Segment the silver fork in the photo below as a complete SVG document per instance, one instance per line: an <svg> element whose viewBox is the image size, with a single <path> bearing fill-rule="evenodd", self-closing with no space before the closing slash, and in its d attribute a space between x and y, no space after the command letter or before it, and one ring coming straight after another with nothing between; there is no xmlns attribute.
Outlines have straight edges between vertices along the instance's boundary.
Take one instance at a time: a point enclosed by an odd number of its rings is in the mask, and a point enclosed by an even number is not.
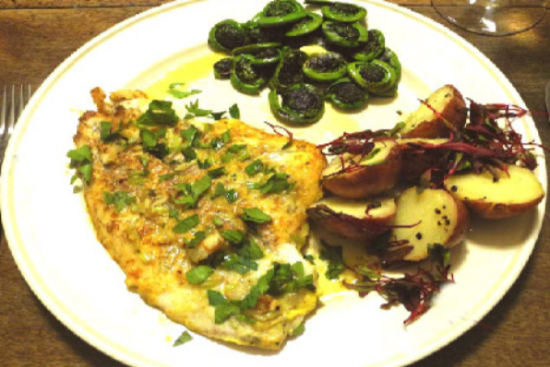
<svg viewBox="0 0 550 367"><path fill-rule="evenodd" d="M22 84L18 86L14 85L8 86L4 86L3 90L2 107L0 113L0 164L3 162L6 148L13 131L16 122L33 93L32 85L29 84L25 85Z"/></svg>

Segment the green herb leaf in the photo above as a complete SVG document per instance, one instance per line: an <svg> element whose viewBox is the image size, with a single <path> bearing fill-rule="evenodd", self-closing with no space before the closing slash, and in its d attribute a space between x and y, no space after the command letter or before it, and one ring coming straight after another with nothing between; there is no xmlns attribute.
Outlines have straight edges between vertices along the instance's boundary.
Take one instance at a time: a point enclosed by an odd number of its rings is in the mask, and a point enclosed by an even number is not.
<svg viewBox="0 0 550 367"><path fill-rule="evenodd" d="M204 159L206 160L200 161L202 160L197 160L197 164L200 169L207 169L211 167L212 165L212 160L208 158Z"/></svg>
<svg viewBox="0 0 550 367"><path fill-rule="evenodd" d="M225 187L222 182L218 182L216 185L214 193L212 197L214 199L221 196L225 195L226 192Z"/></svg>
<svg viewBox="0 0 550 367"><path fill-rule="evenodd" d="M273 173L268 179L268 180L261 184L257 187L262 194L269 194L274 193L272 194L280 193L284 191L289 190L292 186L288 180L288 175L284 173Z"/></svg>
<svg viewBox="0 0 550 367"><path fill-rule="evenodd" d="M237 272L244 275L250 271L254 270L254 271L258 269L258 264L251 260L243 257L238 254L234 253L230 253L225 255L220 265L225 269Z"/></svg>
<svg viewBox="0 0 550 367"><path fill-rule="evenodd" d="M202 92L199 90L184 91L182 89L185 84L186 83L171 83L169 87L168 93L170 94L176 98L180 99L188 97L192 95L198 94Z"/></svg>
<svg viewBox="0 0 550 367"><path fill-rule="evenodd" d="M245 172L246 172L248 176L253 176L260 172L263 168L264 165L263 164L258 158L251 163L245 167Z"/></svg>
<svg viewBox="0 0 550 367"><path fill-rule="evenodd" d="M122 191L116 191L118 192L111 193L107 192L103 192L104 200L105 204L110 205L114 205L116 209L119 214L126 206L135 202L135 197L131 196L128 192Z"/></svg>
<svg viewBox="0 0 550 367"><path fill-rule="evenodd" d="M182 154L184 155L186 163L194 160L197 158L197 154L195 150L191 147L187 147L182 150Z"/></svg>
<svg viewBox="0 0 550 367"><path fill-rule="evenodd" d="M210 305L215 307L215 323L220 324L224 322L232 316L237 315L241 313L241 309L238 304L233 303L229 301L219 292L212 290L207 290L207 293Z"/></svg>
<svg viewBox="0 0 550 367"><path fill-rule="evenodd" d="M244 233L240 231L230 230L224 230L220 231L221 236L224 238L228 241L233 244L241 244L244 239Z"/></svg>
<svg viewBox="0 0 550 367"><path fill-rule="evenodd" d="M197 214L194 214L178 222L176 226L173 229L174 232L182 234L187 232L199 224L200 222L199 218Z"/></svg>
<svg viewBox="0 0 550 367"><path fill-rule="evenodd" d="M185 242L186 248L191 249L196 248L197 245L203 241L206 237L206 233L204 231L200 231L195 234L195 236L190 240Z"/></svg>
<svg viewBox="0 0 550 367"><path fill-rule="evenodd" d="M200 179L192 184L191 186L191 190L192 194L196 197L199 197L204 193L211 187L212 179L209 175L205 175Z"/></svg>
<svg viewBox="0 0 550 367"><path fill-rule="evenodd" d="M261 224L264 223L268 223L272 221L272 217L266 214L258 208L244 208L241 217L244 221L257 223Z"/></svg>
<svg viewBox="0 0 550 367"><path fill-rule="evenodd" d="M240 119L240 112L239 108L237 104L233 104L229 109L229 113L231 117L231 118L236 119Z"/></svg>
<svg viewBox="0 0 550 367"><path fill-rule="evenodd" d="M159 182L163 182L168 180L174 177L175 177L175 173L167 173L169 174L164 174L159 176Z"/></svg>
<svg viewBox="0 0 550 367"><path fill-rule="evenodd" d="M119 132L112 132L112 123L108 121L100 121L100 140L103 142L107 142L111 141L119 136Z"/></svg>
<svg viewBox="0 0 550 367"><path fill-rule="evenodd" d="M175 112L172 108L172 102L168 101L156 100L152 100L150 103L146 112L139 117L137 122L138 126L173 126L178 122L178 118Z"/></svg>
<svg viewBox="0 0 550 367"><path fill-rule="evenodd" d="M85 184L89 184L91 180L92 176L92 155L90 147L88 145L84 145L79 148L71 150L67 153L67 157L71 159L70 167L76 169L76 173L72 176L71 181L72 185L79 176Z"/></svg>
<svg viewBox="0 0 550 367"><path fill-rule="evenodd" d="M68 156L71 160L71 165L74 163L91 163L92 161L91 149L88 145L84 145L79 148L72 150L70 150L67 154L67 158Z"/></svg>
<svg viewBox="0 0 550 367"><path fill-rule="evenodd" d="M200 265L196 267L187 272L186 271L186 276L187 280L190 284L197 285L204 283L208 277L212 274L214 270L209 266L205 265Z"/></svg>
<svg viewBox="0 0 550 367"><path fill-rule="evenodd" d="M217 178L225 174L225 169L222 165L221 167L216 168L208 171L208 175L212 178Z"/></svg>
<svg viewBox="0 0 550 367"><path fill-rule="evenodd" d="M193 339L191 335L190 335L188 331L184 331L176 340L173 345L174 347L182 345L192 340Z"/></svg>
<svg viewBox="0 0 550 367"><path fill-rule="evenodd" d="M223 220L219 216L215 216L213 219L213 221L214 225L218 227L223 225Z"/></svg>
<svg viewBox="0 0 550 367"><path fill-rule="evenodd" d="M305 331L305 323L302 323L292 331L290 335L295 337L298 336L302 335Z"/></svg>
<svg viewBox="0 0 550 367"><path fill-rule="evenodd" d="M224 144L226 144L230 142L231 140L230 130L228 130L221 134L221 138Z"/></svg>
<svg viewBox="0 0 550 367"><path fill-rule="evenodd" d="M223 119L226 112L225 111L221 111L219 112L211 112L211 116L215 121L219 121L219 120Z"/></svg>
<svg viewBox="0 0 550 367"><path fill-rule="evenodd" d="M191 102L187 105L185 106L188 112L188 115L186 115L186 118L198 117L202 117L209 116L212 112L212 110L207 110L199 108L199 102L197 99L195 102Z"/></svg>
<svg viewBox="0 0 550 367"><path fill-rule="evenodd" d="M195 143L197 139L200 135L200 131L193 125L190 125L190 127L186 129L181 131L180 134L186 141L190 146L194 146Z"/></svg>
<svg viewBox="0 0 550 367"><path fill-rule="evenodd" d="M332 280L337 279L339 275L343 272L345 268L343 262L342 263L341 247L328 246L324 246L321 251L320 258L327 261L328 265L327 269L325 273L326 278Z"/></svg>
<svg viewBox="0 0 550 367"><path fill-rule="evenodd" d="M264 257L264 254L262 250L256 242L252 239L251 239L245 243L238 251L238 254L244 258L252 260L256 260L260 259Z"/></svg>
<svg viewBox="0 0 550 367"><path fill-rule="evenodd" d="M238 198L238 193L235 189L231 189L225 192L225 197L228 203L234 203Z"/></svg>

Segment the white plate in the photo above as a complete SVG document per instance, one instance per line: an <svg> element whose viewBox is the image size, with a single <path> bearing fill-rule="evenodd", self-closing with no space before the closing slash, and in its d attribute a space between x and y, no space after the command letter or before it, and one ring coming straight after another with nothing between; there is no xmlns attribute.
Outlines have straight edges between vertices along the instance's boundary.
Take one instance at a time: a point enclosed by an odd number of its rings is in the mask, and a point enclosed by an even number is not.
<svg viewBox="0 0 550 367"><path fill-rule="evenodd" d="M465 242L454 251L454 272L456 283L444 287L433 308L418 321L405 328L402 321L408 316L402 307L386 311L379 309L382 301L375 293L361 300L352 297L325 305L307 322L305 335L289 342L279 353L266 353L224 345L196 335L191 343L175 348L171 344L184 328L169 321L125 288L123 274L95 238L81 195L72 193L66 152L71 149L79 112L93 107L88 92L97 85L109 92L124 87L143 87L177 65L209 53L205 41L210 27L217 21L228 18L246 21L262 7L257 0L209 1L180 1L149 11L120 24L91 41L62 64L38 90L20 120L10 144L2 171L1 208L5 232L15 259L28 284L51 312L80 337L112 357L134 366L218 365L231 366L273 366L306 364L321 366L339 365L344 360L347 366L403 366L424 357L452 341L478 322L496 304L515 281L532 251L541 225L545 204L541 203L536 211L515 220L476 224ZM453 84L466 96L480 102L504 102L524 105L516 90L492 63L466 42L441 26L408 10L380 1L363 1L368 10L368 27L381 29L385 34L387 44L397 52L404 67L398 98L392 102L378 102L343 125L330 113L311 130L300 130L297 135L323 141L345 129L389 127L399 120L396 111L411 110L432 91L444 84ZM268 112L266 99L244 97L233 91L228 82L212 82L199 84L206 91L197 96L202 106L223 111L238 101L244 121L260 124L265 120L274 121ZM526 140L539 140L533 121L527 118L515 124ZM546 169L541 157L537 175L546 188Z"/></svg>

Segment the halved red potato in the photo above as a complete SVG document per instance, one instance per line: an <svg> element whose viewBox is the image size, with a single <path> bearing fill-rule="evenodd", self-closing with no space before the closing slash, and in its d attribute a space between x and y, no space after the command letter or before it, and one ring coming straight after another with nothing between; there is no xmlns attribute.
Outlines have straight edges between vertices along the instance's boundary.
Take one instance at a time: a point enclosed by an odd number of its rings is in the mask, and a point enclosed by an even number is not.
<svg viewBox="0 0 550 367"><path fill-rule="evenodd" d="M419 261L428 257L428 245L440 244L447 248L454 246L462 240L469 226L469 214L464 204L444 189L425 189L419 193L418 187L411 187L402 193L397 200L397 209L394 221L394 227L390 237L392 241L403 242L403 246L409 246L413 248L402 259L406 261Z"/></svg>
<svg viewBox="0 0 550 367"><path fill-rule="evenodd" d="M445 180L444 186L458 199L464 202L471 211L483 218L494 219L506 218L526 212L537 206L542 200L545 194L541 184L532 171L526 168L508 164L507 169L508 173L497 169L499 180L495 181L493 175L487 171L480 174L470 173L454 175Z"/></svg>
<svg viewBox="0 0 550 367"><path fill-rule="evenodd" d="M424 144L437 145L449 142L448 138L427 139L423 138L407 138L396 140L401 150L402 160L401 179L408 181L417 181L422 174L428 169L440 166L445 158L443 155L441 150L421 150L415 147L415 144Z"/></svg>
<svg viewBox="0 0 550 367"><path fill-rule="evenodd" d="M437 90L429 96L425 104L423 102L417 110L408 115L404 122L405 126L398 132L402 138L433 138L448 137L451 130L447 124L450 124L460 131L466 123L467 113L466 104L464 99L460 92L452 85L445 85ZM432 110L428 106L434 108ZM433 110L437 111L437 115Z"/></svg>
<svg viewBox="0 0 550 367"><path fill-rule="evenodd" d="M336 197L330 197L324 199L307 209L307 213L313 229L319 236L330 244L337 245L341 245L341 242L334 239L357 240L364 242L369 241L388 231L395 215L396 209L394 198L383 198L358 201L353 201Z"/></svg>
<svg viewBox="0 0 550 367"><path fill-rule="evenodd" d="M371 153L364 156L346 153L333 159L323 172L321 181L324 188L335 195L345 198L352 199L359 199L382 193L393 188L398 181L401 168L401 155L400 150L397 144L394 140L386 140L376 142Z"/></svg>

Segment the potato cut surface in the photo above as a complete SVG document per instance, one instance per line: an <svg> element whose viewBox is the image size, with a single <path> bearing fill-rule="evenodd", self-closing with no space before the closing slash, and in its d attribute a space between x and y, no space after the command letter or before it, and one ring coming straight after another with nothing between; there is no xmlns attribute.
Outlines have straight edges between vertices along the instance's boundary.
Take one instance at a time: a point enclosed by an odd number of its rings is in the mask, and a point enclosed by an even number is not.
<svg viewBox="0 0 550 367"><path fill-rule="evenodd" d="M515 166L508 166L509 177L504 171L499 171L499 180L495 182L491 173L485 172L478 174L472 173L452 176L445 181L445 187L461 200L481 200L496 203L524 203L538 198L544 196L544 192L542 186L533 173L526 168Z"/></svg>
<svg viewBox="0 0 550 367"><path fill-rule="evenodd" d="M392 232L392 239L399 241L408 240L408 245L413 246L412 251L405 256L403 260L418 261L427 257L428 253L427 249L429 244L440 244L446 246L453 245L450 241L454 237L457 227L458 221L463 219L458 217L459 209L455 200L449 193L441 189L426 189L422 193L418 193L416 187L412 187L404 192L397 200L397 209L394 224L400 226L409 226L406 228L394 228Z"/></svg>

